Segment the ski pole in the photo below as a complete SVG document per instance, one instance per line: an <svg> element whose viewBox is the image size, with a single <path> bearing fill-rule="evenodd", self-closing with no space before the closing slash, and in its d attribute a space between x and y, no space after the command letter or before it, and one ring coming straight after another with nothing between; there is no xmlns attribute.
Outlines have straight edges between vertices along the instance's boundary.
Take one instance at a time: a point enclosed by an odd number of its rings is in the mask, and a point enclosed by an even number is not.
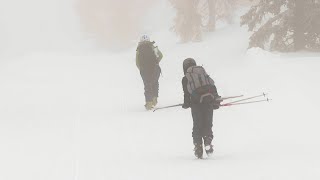
<svg viewBox="0 0 320 180"><path fill-rule="evenodd" d="M155 112L157 110L170 108L175 107L181 106L184 104L178 104L176 105L166 106L164 107L156 108L152 111Z"/></svg>
<svg viewBox="0 0 320 180"><path fill-rule="evenodd" d="M224 100L236 98L243 97L243 95L240 95L236 96L232 96L222 97L216 100L220 100L223 101Z"/></svg>
<svg viewBox="0 0 320 180"><path fill-rule="evenodd" d="M228 104L241 102L244 101L256 98L260 97L264 97L268 94L262 93L264 94L259 95L246 98L234 101L228 103Z"/></svg>
<svg viewBox="0 0 320 180"><path fill-rule="evenodd" d="M246 102L232 103L226 103L219 106L225 106L223 107L238 105L248 104L255 103L264 102L268 102L272 100L273 99L268 99L268 98L264 100L252 101Z"/></svg>

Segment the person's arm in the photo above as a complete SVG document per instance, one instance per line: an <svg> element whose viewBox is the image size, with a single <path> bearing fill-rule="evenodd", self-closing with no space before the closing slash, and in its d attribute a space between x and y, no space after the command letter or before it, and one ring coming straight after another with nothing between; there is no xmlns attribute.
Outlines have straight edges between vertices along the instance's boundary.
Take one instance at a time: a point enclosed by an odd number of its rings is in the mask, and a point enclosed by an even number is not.
<svg viewBox="0 0 320 180"><path fill-rule="evenodd" d="M211 77L209 75L209 79L210 83L213 87L213 92L212 92L214 96L219 96L217 89L215 85L215 83Z"/></svg>
<svg viewBox="0 0 320 180"><path fill-rule="evenodd" d="M158 49L158 46L155 46L154 48L154 52L157 58L157 61L158 63L162 60L163 56L162 52Z"/></svg>
<svg viewBox="0 0 320 180"><path fill-rule="evenodd" d="M212 88L213 86L212 92L214 96L214 100L212 104L212 106L214 110L219 109L220 106L222 101L221 98L221 97L218 93L217 89L213 80L210 78L212 82L211 81Z"/></svg>
<svg viewBox="0 0 320 180"><path fill-rule="evenodd" d="M158 62L160 62L162 60L163 56L162 52L158 49Z"/></svg>
<svg viewBox="0 0 320 180"><path fill-rule="evenodd" d="M182 107L186 109L190 107L191 105L191 99L190 94L187 89L187 85L188 81L186 77L183 77L182 82L183 89L184 95L184 102Z"/></svg>
<svg viewBox="0 0 320 180"><path fill-rule="evenodd" d="M140 66L139 55L139 51L136 51L136 65L139 70L140 70Z"/></svg>

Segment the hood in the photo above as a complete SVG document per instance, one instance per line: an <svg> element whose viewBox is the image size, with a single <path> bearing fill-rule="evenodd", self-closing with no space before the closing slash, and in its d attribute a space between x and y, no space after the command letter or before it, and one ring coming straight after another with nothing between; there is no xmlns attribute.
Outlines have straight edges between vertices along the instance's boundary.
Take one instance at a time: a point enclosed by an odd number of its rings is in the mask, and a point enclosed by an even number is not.
<svg viewBox="0 0 320 180"><path fill-rule="evenodd" d="M196 66L197 65L195 60L192 58L188 58L184 60L183 65L183 69L185 75L186 73L188 68L192 66Z"/></svg>

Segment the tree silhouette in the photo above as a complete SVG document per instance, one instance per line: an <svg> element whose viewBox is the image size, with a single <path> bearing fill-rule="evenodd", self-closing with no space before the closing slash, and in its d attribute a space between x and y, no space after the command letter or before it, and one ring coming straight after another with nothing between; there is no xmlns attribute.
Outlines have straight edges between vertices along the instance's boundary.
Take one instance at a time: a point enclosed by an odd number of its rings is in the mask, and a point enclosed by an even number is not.
<svg viewBox="0 0 320 180"><path fill-rule="evenodd" d="M304 49L315 51L320 51L320 4L319 0L260 0L257 5L253 5L247 13L241 17L241 25L248 25L249 31L253 31L250 41L249 48L254 47L259 47L264 49L268 49L272 51L282 51L280 52L296 51Z"/></svg>

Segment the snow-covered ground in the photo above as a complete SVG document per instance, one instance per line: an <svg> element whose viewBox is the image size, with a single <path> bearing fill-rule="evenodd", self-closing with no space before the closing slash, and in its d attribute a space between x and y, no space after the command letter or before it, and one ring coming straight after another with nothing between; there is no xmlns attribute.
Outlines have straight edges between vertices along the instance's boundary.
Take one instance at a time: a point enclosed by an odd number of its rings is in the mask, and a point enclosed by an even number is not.
<svg viewBox="0 0 320 180"><path fill-rule="evenodd" d="M258 49L246 50L249 34L236 23L232 25L220 24L216 32L206 35L206 40L199 43L178 44L176 38L165 26L156 29L149 28L152 37L165 55L161 63L163 75L160 79L160 88L159 107L181 103L183 99L181 81L183 74L182 63L185 58L192 57L207 70L216 82L220 95L227 96L243 94L247 96L255 95L267 92L272 102L222 108L214 112L214 140L215 152L213 157L199 160L194 157L191 133L192 121L190 109L174 108L148 113L144 108L143 85L134 61L135 47L125 51L117 52L86 51L28 52L14 56L2 55L0 62L0 179L7 180L128 180L162 180L166 179L201 180L217 179L222 180L238 179L243 180L281 180L288 179L292 180L309 179L316 180L320 178L320 141L318 101L320 103L319 67L319 54L301 53L285 54L271 53Z"/></svg>

